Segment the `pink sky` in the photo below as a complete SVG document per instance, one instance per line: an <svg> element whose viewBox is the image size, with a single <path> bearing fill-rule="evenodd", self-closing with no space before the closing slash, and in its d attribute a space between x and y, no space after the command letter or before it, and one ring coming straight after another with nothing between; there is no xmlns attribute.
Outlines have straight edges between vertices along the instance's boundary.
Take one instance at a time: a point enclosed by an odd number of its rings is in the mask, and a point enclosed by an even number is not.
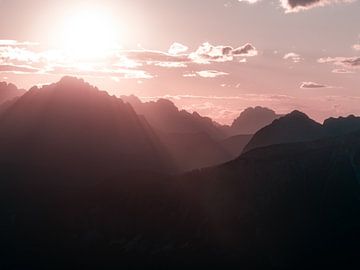
<svg viewBox="0 0 360 270"><path fill-rule="evenodd" d="M79 76L102 89L117 95L135 94L145 100L163 97L169 98L182 108L209 116L222 123L230 123L245 107L258 105L270 107L280 113L286 113L294 109L302 110L320 122L330 116L360 114L360 58L359 25L360 1L247 1L229 0L205 1L126 0L118 1L46 1L2 0L0 7L0 81L8 81L27 89L36 84L45 84L55 82L65 75Z"/></svg>

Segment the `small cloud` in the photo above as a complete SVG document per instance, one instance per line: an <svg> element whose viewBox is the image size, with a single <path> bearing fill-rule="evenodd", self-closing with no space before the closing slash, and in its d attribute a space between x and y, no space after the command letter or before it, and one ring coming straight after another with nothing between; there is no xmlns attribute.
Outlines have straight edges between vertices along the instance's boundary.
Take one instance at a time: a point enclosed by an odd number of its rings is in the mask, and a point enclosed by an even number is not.
<svg viewBox="0 0 360 270"><path fill-rule="evenodd" d="M230 46L226 46L222 45L215 46L207 42L201 45L197 50L189 55L189 58L193 60L196 63L204 64L208 64L212 62L222 62L233 61L235 57L249 57L256 56L258 53L257 49L253 45L249 43L246 44L237 48L234 48Z"/></svg>
<svg viewBox="0 0 360 270"><path fill-rule="evenodd" d="M311 9L317 7L322 7L327 5L343 3L351 3L357 1L355 0L279 0L281 7L284 8L286 13L293 13L297 12ZM251 4L253 4L262 1L260 0L237 0L240 2L245 2Z"/></svg>
<svg viewBox="0 0 360 270"><path fill-rule="evenodd" d="M181 62L158 62L154 64L156 65L154 66L157 66L169 68L184 68L188 66L185 63Z"/></svg>
<svg viewBox="0 0 360 270"><path fill-rule="evenodd" d="M251 4L257 3L259 0L237 0L240 2L245 2Z"/></svg>
<svg viewBox="0 0 360 270"><path fill-rule="evenodd" d="M329 86L322 84L321 84L314 82L302 82L300 86L301 89L308 89L323 88L329 88Z"/></svg>
<svg viewBox="0 0 360 270"><path fill-rule="evenodd" d="M331 71L333 72L331 73L342 74L352 74L356 72L346 69L335 69Z"/></svg>
<svg viewBox="0 0 360 270"><path fill-rule="evenodd" d="M294 63L299 63L302 59L300 55L296 53L292 52L285 54L283 57L284 60L290 60Z"/></svg>
<svg viewBox="0 0 360 270"><path fill-rule="evenodd" d="M281 5L285 10L286 13L290 13L297 12L305 10L308 10L317 7L321 7L332 4L341 3L350 3L355 1L353 0L280 0L281 4Z"/></svg>
<svg viewBox="0 0 360 270"><path fill-rule="evenodd" d="M197 76L196 73L186 73L188 74L184 74L183 77L196 77Z"/></svg>
<svg viewBox="0 0 360 270"><path fill-rule="evenodd" d="M202 71L196 72L200 77L207 78L214 78L222 76L225 76L229 74L227 73L214 70L204 70Z"/></svg>
<svg viewBox="0 0 360 270"><path fill-rule="evenodd" d="M177 55L185 52L188 51L188 47L182 44L176 42L172 44L169 49L168 52L171 55Z"/></svg>

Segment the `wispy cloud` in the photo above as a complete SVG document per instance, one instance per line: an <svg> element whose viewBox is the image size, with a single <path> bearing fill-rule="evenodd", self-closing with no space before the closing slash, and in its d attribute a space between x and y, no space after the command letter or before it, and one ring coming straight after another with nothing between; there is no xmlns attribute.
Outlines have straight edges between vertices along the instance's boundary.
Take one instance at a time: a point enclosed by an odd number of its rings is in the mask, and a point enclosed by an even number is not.
<svg viewBox="0 0 360 270"><path fill-rule="evenodd" d="M338 66L341 66L348 69L353 69L360 68L360 57L324 57L326 58L322 58L318 59L318 63L331 63Z"/></svg>

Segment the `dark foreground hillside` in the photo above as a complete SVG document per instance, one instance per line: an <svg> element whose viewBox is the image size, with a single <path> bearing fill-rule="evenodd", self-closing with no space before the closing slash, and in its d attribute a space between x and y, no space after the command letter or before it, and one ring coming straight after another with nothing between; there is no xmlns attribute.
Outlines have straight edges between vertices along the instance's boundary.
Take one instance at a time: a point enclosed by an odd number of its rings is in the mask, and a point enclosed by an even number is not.
<svg viewBox="0 0 360 270"><path fill-rule="evenodd" d="M168 177L144 172L124 172L107 179L72 179L53 174L24 175L19 168L0 167L2 178L0 191L1 209L1 269L63 269L73 268L80 269L197 269L205 267L209 269L260 269L312 269L348 268L359 266L360 214L359 190L360 170L360 135L356 133L334 139L314 142L272 146L251 151L227 164L179 176Z"/></svg>

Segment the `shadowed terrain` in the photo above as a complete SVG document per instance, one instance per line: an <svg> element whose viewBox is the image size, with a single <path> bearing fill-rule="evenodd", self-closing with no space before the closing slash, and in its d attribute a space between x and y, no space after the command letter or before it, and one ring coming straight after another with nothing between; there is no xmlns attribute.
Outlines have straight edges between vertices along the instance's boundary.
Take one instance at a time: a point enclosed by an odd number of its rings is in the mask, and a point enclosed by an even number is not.
<svg viewBox="0 0 360 270"><path fill-rule="evenodd" d="M41 88L34 88L5 108L0 115L0 239L0 269L7 269L84 269L203 269L325 269L358 267L360 229L360 130L357 126L358 118L352 117L326 120L322 126L300 112L292 112L257 132L249 144L256 142L255 146L236 158L230 158L225 150L233 151L233 137L217 141L207 133L195 132L167 132L162 138L157 128L146 116L135 112L129 103L100 91L81 80L65 77L60 82ZM209 160L219 165L178 174L178 165L191 167L202 162L202 166L207 166ZM236 141L240 149L252 137L239 135ZM213 152L232 161L211 160Z"/></svg>

